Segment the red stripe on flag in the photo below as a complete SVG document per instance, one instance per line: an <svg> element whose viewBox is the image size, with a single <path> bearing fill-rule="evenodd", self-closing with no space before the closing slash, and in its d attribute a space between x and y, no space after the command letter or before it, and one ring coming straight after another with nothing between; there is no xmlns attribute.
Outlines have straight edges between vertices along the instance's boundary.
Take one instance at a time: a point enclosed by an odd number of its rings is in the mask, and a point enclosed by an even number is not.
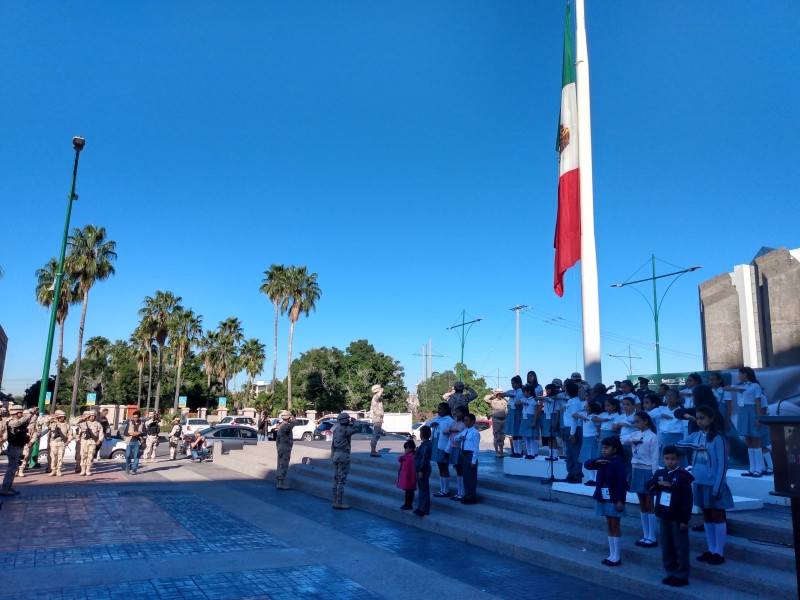
<svg viewBox="0 0 800 600"><path fill-rule="evenodd" d="M574 265L580 258L581 225L580 212L580 192L579 169L575 169L566 173L559 179L558 194L558 211L554 243L555 251L554 286L555 292L559 297L563 297L563 280L565 272Z"/></svg>

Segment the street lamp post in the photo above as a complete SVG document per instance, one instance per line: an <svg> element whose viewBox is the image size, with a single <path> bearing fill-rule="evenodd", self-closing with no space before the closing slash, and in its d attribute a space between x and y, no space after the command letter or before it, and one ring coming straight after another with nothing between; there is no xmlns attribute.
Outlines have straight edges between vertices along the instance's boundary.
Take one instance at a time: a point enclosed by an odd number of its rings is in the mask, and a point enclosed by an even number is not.
<svg viewBox="0 0 800 600"><path fill-rule="evenodd" d="M654 318L655 338L655 345L657 365L657 374L661 376L661 365L659 331L659 318L661 306L666 295L674 283L684 274L698 270L702 266L695 266L685 269L661 275L656 275L655 258L654 253L651 257L652 276L648 278L632 281L612 284L612 287L620 288L634 285L640 283L651 281L653 290L653 300L652 305L643 293L633 286L633 289L641 295L650 308ZM659 300L658 297L656 280L669 277L675 277L666 289Z"/></svg>
<svg viewBox="0 0 800 600"><path fill-rule="evenodd" d="M472 325L482 320L482 318L477 318L470 321L465 321L465 310L462 310L462 322L445 329L450 330L458 330L461 346L461 357L459 369L459 380L463 382L464 354L464 349L466 337Z"/></svg>
<svg viewBox="0 0 800 600"><path fill-rule="evenodd" d="M509 309L516 312L516 374L519 375L520 373L520 311L529 308L527 305L518 305Z"/></svg>
<svg viewBox="0 0 800 600"><path fill-rule="evenodd" d="M75 156L71 188L68 200L65 225L56 276L54 284L54 294L51 309L51 313L39 398L38 406L40 413L44 413L47 389L49 381L50 365L56 320L61 291L67 242L73 201L79 197L75 194L76 180L80 153L86 144L83 137L75 136L72 141L75 152ZM35 463L38 457L38 441L32 453L32 463Z"/></svg>

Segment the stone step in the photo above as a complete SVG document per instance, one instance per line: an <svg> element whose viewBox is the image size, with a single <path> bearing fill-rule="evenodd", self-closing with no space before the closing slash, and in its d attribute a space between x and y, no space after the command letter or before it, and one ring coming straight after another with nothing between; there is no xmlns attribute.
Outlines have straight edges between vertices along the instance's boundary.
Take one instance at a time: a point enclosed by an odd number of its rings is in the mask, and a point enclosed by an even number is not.
<svg viewBox="0 0 800 600"><path fill-rule="evenodd" d="M557 570L611 587L643 596L657 595L661 598L708 598L725 591L726 600L765 598L794 598L794 573L767 567L740 569L734 561L719 567L711 567L694 562L690 587L675 589L661 585L661 564L658 550L645 550L633 547L623 549L623 566L619 568L603 567L599 561L608 553L602 523L596 521L592 530L567 523L543 519L534 526L523 527L514 511L478 505L467 507L452 501L437 498L430 515L422 518L398 509L402 494L388 494L385 485L377 487L370 479L351 471L345 493L345 501L357 508L494 551L532 564L557 566ZM332 471L320 462L293 466L290 484L293 488L322 497L330 498ZM570 543L553 542L550 536L558 534ZM536 543L539 538L548 543Z"/></svg>
<svg viewBox="0 0 800 600"><path fill-rule="evenodd" d="M601 519L590 510L557 502L543 502L548 496L534 498L484 487L479 479L479 502L491 509L492 521L511 530L519 529L522 520L521 515L535 520L538 535L544 539L555 539L567 543L581 543L580 531L596 531L601 525ZM762 545L755 545L747 540L730 535L726 552L731 559L769 567L794 570L794 553L786 548ZM360 462L352 464L347 487L376 494L394 495L400 500L400 491L395 488L395 475L385 469ZM305 464L296 466L290 474L300 473L332 482L333 468L331 462L313 460ZM627 513L630 517L622 520L626 537L630 538L631 544L641 536L641 532L638 508L628 507ZM433 506L446 512L463 511L462 504L446 499L432 498ZM690 536L694 553L699 554L707 550L704 534L694 532ZM653 551L632 546L638 555L650 561ZM601 552L606 543L606 537L600 536ZM564 535L564 523L568 523L569 535ZM438 488L434 479L434 491Z"/></svg>

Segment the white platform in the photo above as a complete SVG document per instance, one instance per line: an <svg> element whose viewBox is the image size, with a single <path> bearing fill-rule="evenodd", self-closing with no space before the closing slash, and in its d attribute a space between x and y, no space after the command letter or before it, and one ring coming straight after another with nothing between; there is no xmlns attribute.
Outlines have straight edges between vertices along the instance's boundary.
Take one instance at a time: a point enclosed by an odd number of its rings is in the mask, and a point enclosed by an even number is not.
<svg viewBox="0 0 800 600"><path fill-rule="evenodd" d="M735 510L749 510L763 508L763 504L771 504L788 505L787 499L769 495L774 488L773 477L751 478L741 477L742 470L728 470L728 483L734 498ZM540 456L533 460L510 458L503 459L504 474L522 476L535 477L544 479L550 477L552 464L552 474L557 479L565 479L567 474L565 461L561 460L553 462L545 461L544 457ZM560 492L571 493L591 497L595 488L582 485L561 483L553 483L553 489ZM636 494L628 493L627 503L639 505ZM590 472L584 469L584 479L588 479Z"/></svg>

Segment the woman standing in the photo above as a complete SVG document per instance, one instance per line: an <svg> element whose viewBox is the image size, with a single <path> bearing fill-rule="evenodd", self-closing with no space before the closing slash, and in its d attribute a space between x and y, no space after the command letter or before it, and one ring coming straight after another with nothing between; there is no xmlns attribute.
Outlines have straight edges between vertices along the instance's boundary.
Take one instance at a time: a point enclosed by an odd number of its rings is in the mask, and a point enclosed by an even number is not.
<svg viewBox="0 0 800 600"><path fill-rule="evenodd" d="M742 476L760 478L764 469L764 464L761 440L758 421L758 416L766 414L765 408L762 404L764 396L762 388L756 377L753 369L749 367L741 367L739 371L739 384L725 387L726 391L738 391L738 410L737 427L739 434L744 436L748 449L749 471L742 473Z"/></svg>

